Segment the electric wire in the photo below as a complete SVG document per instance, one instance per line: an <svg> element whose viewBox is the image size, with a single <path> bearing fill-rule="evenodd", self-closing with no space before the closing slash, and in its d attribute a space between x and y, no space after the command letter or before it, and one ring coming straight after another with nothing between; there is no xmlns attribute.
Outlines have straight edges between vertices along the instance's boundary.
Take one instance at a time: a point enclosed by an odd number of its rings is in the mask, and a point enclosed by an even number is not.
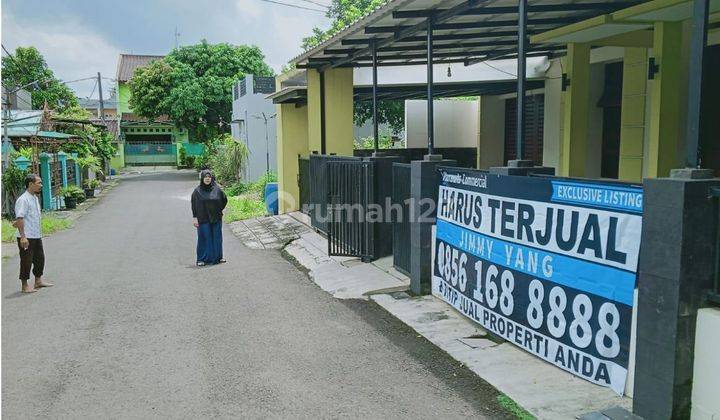
<svg viewBox="0 0 720 420"><path fill-rule="evenodd" d="M329 9L330 5L326 4L313 0L300 0L311 4L312 4L320 6L324 8Z"/></svg>
<svg viewBox="0 0 720 420"><path fill-rule="evenodd" d="M283 2L274 0L259 0L265 2L284 6L296 8L311 11L326 13L326 10L324 10L313 8L297 5Z"/></svg>

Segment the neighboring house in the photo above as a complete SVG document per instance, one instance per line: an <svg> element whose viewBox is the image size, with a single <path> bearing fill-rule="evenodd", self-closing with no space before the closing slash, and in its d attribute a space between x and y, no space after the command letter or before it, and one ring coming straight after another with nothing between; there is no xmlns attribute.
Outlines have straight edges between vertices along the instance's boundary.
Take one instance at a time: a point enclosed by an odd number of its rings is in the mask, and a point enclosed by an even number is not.
<svg viewBox="0 0 720 420"><path fill-rule="evenodd" d="M103 101L103 114L106 119L117 119L117 96L112 96ZM99 99L94 99L78 98L79 104L82 108L92 113L94 117L100 118L100 103Z"/></svg>
<svg viewBox="0 0 720 420"><path fill-rule="evenodd" d="M32 110L32 101L31 94L28 90L21 89L8 95L3 88L2 95L2 101L3 107L7 107L7 109L16 110Z"/></svg>
<svg viewBox="0 0 720 420"><path fill-rule="evenodd" d="M119 58L116 77L117 81L117 100L116 105L119 137L118 154L111 163L116 170L124 166L149 165L155 165L178 166L179 147L185 147L189 142L188 130L177 126L167 117L159 117L154 122L136 115L130 107L130 101L131 95L128 83L136 69L147 66L154 60L162 59L164 56L150 55L143 55L121 54Z"/></svg>
<svg viewBox="0 0 720 420"><path fill-rule="evenodd" d="M271 99L266 98L268 94L275 93L275 78L247 75L245 78L236 82L233 88L233 123L231 127L232 137L245 143L249 151L249 158L243 176L246 181L255 181L267 172L277 172L277 164L275 106Z"/></svg>

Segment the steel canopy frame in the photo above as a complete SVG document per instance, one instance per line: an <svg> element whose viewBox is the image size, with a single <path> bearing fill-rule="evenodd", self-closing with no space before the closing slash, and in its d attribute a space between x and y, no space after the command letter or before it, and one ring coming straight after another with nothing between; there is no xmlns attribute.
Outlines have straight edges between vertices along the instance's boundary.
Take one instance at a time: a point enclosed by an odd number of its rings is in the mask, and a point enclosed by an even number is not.
<svg viewBox="0 0 720 420"><path fill-rule="evenodd" d="M379 146L378 123L378 102L380 93L377 84L377 67L385 66L425 65L427 74L428 155L432 155L434 151L433 99L434 95L433 64L462 62L467 66L488 60L517 57L517 160L524 159L525 94L527 89L526 72L526 61L529 56L550 55L567 48L563 45L529 47L529 35L625 8L640 3L636 1L611 0L579 1L565 4L559 0L533 0L531 5L527 0L518 0L517 6L510 0L430 0L391 0L314 48L291 61L299 68L312 68L319 71L321 79L321 92L324 87L322 74L327 70L340 67L372 67L373 79L372 93L374 146L377 153ZM337 48L338 45L347 45L351 48ZM392 22L402 18L403 22ZM477 15L485 18L474 19Z"/></svg>

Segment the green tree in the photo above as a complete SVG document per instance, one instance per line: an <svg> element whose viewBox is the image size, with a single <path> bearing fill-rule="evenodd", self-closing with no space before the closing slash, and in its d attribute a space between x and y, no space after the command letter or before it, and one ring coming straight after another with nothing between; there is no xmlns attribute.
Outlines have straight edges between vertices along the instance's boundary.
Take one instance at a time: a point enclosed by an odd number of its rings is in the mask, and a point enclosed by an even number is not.
<svg viewBox="0 0 720 420"><path fill-rule="evenodd" d="M79 104L74 92L54 76L53 72L48 66L44 58L35 47L17 47L14 56L2 56L2 84L10 90L21 87L31 93L32 103L33 108L38 109L42 108L46 102L51 109L65 109Z"/></svg>
<svg viewBox="0 0 720 420"><path fill-rule="evenodd" d="M404 128L404 101L381 101L378 101L378 124L387 124L393 133L400 133ZM359 126L372 119L372 101L363 101L365 102L356 101L354 104L354 123Z"/></svg>
<svg viewBox="0 0 720 420"><path fill-rule="evenodd" d="M386 2L382 0L332 0L331 4L325 16L333 20L330 28L326 31L316 27L313 28L313 34L303 39L302 46L304 50L308 50L318 45L335 34L381 5Z"/></svg>
<svg viewBox="0 0 720 420"><path fill-rule="evenodd" d="M55 118L65 120L56 124L63 132L81 137L79 141L66 143L61 146L62 150L67 153L77 153L79 157L83 158L92 156L103 159L108 160L112 158L116 151L112 144L113 136L107 130L97 127L90 122L91 114L80 106L68 108L55 114Z"/></svg>
<svg viewBox="0 0 720 420"><path fill-rule="evenodd" d="M204 40L199 44L177 48L164 58L153 62L149 66L136 70L129 84L131 93L130 105L134 112L149 119L156 119L162 115L167 115L180 126L188 128L196 138L206 141L230 130L232 107L232 87L235 81L250 73L259 76L273 76L273 71L264 61L264 56L257 46L237 46L224 43L218 44L210 44Z"/></svg>
<svg viewBox="0 0 720 420"><path fill-rule="evenodd" d="M312 28L313 34L302 39L302 48L306 51L311 49L328 39L347 26L353 23L384 3L382 0L333 0L325 16L333 20L331 27L326 32L317 27ZM378 124L388 124L394 133L398 133L404 129L404 101L378 101ZM372 119L372 101L354 103L354 121L356 125L360 125Z"/></svg>

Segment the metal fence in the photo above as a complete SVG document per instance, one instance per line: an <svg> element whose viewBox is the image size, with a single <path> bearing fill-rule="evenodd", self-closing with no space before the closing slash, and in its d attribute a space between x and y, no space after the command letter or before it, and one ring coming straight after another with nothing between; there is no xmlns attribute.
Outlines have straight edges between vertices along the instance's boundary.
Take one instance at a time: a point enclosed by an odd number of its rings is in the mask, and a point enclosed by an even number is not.
<svg viewBox="0 0 720 420"><path fill-rule="evenodd" d="M152 141L142 142L126 141L124 145L125 159L127 165L177 165L177 155L176 144L165 141Z"/></svg>
<svg viewBox="0 0 720 420"><path fill-rule="evenodd" d="M67 177L68 185L76 185L76 175L75 160L69 158L66 162Z"/></svg>
<svg viewBox="0 0 720 420"><path fill-rule="evenodd" d="M311 226L325 234L328 232L327 224L328 214L328 190L327 163L331 161L357 161L361 158L345 156L323 155L316 155L314 154L309 156L309 186L310 192L308 214L311 220Z"/></svg>
<svg viewBox="0 0 720 420"><path fill-rule="evenodd" d="M368 219L369 204L374 202L374 165L372 161L345 161L337 160L327 162L329 214L328 223L328 255L335 256L352 256L361 257L364 261L374 259L374 222Z"/></svg>
<svg viewBox="0 0 720 420"><path fill-rule="evenodd" d="M50 164L51 184L51 195L54 201L54 208L57 209L61 208L63 204L61 193L61 189L63 188L63 181L62 166L57 158L57 155L54 155L52 160Z"/></svg>
<svg viewBox="0 0 720 420"><path fill-rule="evenodd" d="M708 300L714 304L720 306L720 187L712 187L710 190L710 196L714 198L717 223L716 231L715 250L715 264L714 271L713 290L708 295Z"/></svg>
<svg viewBox="0 0 720 420"><path fill-rule="evenodd" d="M401 210L401 215L395 222L392 229L393 233L392 245L393 253L393 265L399 271L409 276L410 274L410 245L411 241L410 234L409 211L410 185L410 164L402 163L393 163L393 183L392 200L393 206L400 206Z"/></svg>
<svg viewBox="0 0 720 420"><path fill-rule="evenodd" d="M310 189L309 158L304 158L298 155L298 182L300 206L300 210L304 213L308 214L308 205L310 202Z"/></svg>

